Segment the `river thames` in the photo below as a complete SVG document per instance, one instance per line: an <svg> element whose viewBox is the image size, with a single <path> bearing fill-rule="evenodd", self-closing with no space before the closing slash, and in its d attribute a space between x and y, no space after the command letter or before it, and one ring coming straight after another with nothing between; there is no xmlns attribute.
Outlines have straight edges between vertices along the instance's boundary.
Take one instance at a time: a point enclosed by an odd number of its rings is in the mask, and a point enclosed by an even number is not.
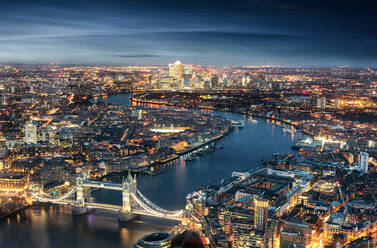
<svg viewBox="0 0 377 248"><path fill-rule="evenodd" d="M173 210L185 208L185 196L189 193L209 184L215 184L229 177L233 171L241 171L253 169L262 165L261 161L270 159L275 152L285 153L292 152L291 148L296 138L290 134L283 134L282 128L269 123L262 119L252 120L239 114L219 112L214 111L207 114L219 115L232 120L245 120L245 127L234 131L219 141L224 144L224 148L193 161L187 162L181 159L171 166L164 168L163 173L155 176L139 175L137 180L139 190L149 199L163 208ZM98 211L94 213L81 216L72 216L69 206L47 206L34 206L22 211L17 215L0 222L0 247L10 248L17 247L45 248L76 247L84 248L125 247L130 247L143 236L152 232L169 230L175 223L161 220L142 217L120 227L116 216L108 213ZM99 190L94 193L96 201L121 205L121 193L107 190ZM128 99L129 95L115 95L103 100L108 103L127 105L131 105Z"/></svg>

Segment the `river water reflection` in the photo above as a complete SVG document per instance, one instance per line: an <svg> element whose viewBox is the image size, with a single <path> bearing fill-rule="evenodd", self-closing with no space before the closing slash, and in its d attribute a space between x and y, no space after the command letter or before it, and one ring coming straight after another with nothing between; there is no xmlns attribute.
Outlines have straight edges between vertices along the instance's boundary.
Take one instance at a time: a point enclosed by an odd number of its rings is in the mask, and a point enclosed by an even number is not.
<svg viewBox="0 0 377 248"><path fill-rule="evenodd" d="M294 141L294 136L283 133L280 127L267 123L262 119L257 119L257 122L238 114L219 112L214 111L208 114L218 115L234 120L245 120L245 125L243 129L236 130L221 140L224 144L224 148L194 161L186 162L180 159L175 165L164 168L164 173L154 176L138 176L138 187L141 192L152 201L164 208L173 210L183 208L185 204L185 196L189 193L209 184L219 183L223 178L228 178L233 171L243 171L261 166L261 160L271 159L273 152L292 152L291 147ZM0 248L23 247L42 248L78 247L83 248L130 247L141 237L152 232L168 230L175 223L147 218L140 218L124 226L120 226L115 215L97 211L97 212L83 216L75 217L71 216L69 206L34 206L21 212L20 214L0 223ZM121 205L121 197L120 192L104 190L95 191L96 201ZM108 103L130 105L127 95L115 95L103 100Z"/></svg>

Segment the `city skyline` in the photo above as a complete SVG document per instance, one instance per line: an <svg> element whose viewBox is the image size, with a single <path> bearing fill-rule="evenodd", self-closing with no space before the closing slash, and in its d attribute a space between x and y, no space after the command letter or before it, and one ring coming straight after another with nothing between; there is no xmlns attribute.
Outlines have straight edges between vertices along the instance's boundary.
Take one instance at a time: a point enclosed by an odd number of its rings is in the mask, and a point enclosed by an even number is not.
<svg viewBox="0 0 377 248"><path fill-rule="evenodd" d="M301 248L354 247L370 248L377 246L377 190L375 180L377 173L377 71L372 67L352 68L342 67L330 68L239 67L233 66L203 67L177 61L168 66L116 66L0 65L0 246L53 247L147 247L152 243L158 247L239 248Z"/></svg>
<svg viewBox="0 0 377 248"><path fill-rule="evenodd" d="M232 65L261 65L265 64L287 66L335 66L339 65L360 66L377 66L377 35L369 31L377 24L374 15L375 4L371 1L363 1L359 4L336 1L276 1L204 1L177 2L165 0L157 2L148 0L138 1L112 1L108 2L96 1L61 1L57 2L45 1L30 2L22 1L3 2L0 20L0 63L48 63L52 62L62 64L132 64L137 65L166 64L179 58L189 64Z"/></svg>
<svg viewBox="0 0 377 248"><path fill-rule="evenodd" d="M377 248L377 36L376 1L304 0L71 0L0 0L0 247L64 248L69 247L160 248Z"/></svg>

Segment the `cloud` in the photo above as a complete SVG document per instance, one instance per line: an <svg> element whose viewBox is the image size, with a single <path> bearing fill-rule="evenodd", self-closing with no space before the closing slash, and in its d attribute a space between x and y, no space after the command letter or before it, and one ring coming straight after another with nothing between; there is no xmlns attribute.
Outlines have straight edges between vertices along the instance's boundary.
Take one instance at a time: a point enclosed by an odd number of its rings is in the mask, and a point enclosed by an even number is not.
<svg viewBox="0 0 377 248"><path fill-rule="evenodd" d="M301 1L294 1L290 0L286 1L274 0L249 0L248 5L251 6L256 6L261 7L259 6L270 8L274 8L284 10L303 10L304 8L303 6Z"/></svg>
<svg viewBox="0 0 377 248"><path fill-rule="evenodd" d="M178 59L188 63L229 64L249 64L272 63L285 65L294 64L336 64L340 63L355 64L377 64L377 34L370 29L377 25L374 10L371 5L357 4L350 5L339 0L328 1L324 0L219 0L215 3L211 0L174 1L170 0L134 0L130 1L112 0L55 1L41 0L32 1L22 0L9 1L0 10L0 62L6 63L10 61L47 63L51 61L58 61L70 63L138 63L143 64L172 62Z"/></svg>
<svg viewBox="0 0 377 248"><path fill-rule="evenodd" d="M120 54L116 55L113 55L113 57L122 58L155 58L160 57L160 55L150 54Z"/></svg>

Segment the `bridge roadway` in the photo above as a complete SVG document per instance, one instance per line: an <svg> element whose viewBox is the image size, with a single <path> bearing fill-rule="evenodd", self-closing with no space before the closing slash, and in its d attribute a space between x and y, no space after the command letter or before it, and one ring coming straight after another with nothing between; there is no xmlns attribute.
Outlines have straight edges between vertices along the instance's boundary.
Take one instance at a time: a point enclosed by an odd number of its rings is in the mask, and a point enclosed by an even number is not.
<svg viewBox="0 0 377 248"><path fill-rule="evenodd" d="M107 189L114 190L122 191L123 189L122 184L117 184L104 182L94 181L85 181L83 185L84 187L97 188L103 188Z"/></svg>
<svg viewBox="0 0 377 248"><path fill-rule="evenodd" d="M132 178L131 174L129 174L126 180L123 180L122 184L117 184L106 182L92 181L86 180L87 178L85 174L80 174L77 179L76 186L66 193L58 197L49 195L41 190L37 191L30 191L34 201L46 202L76 206L73 210L80 213L84 213L88 209L101 209L125 214L130 213L137 215L144 215L158 218L162 218L174 220L182 220L184 210L171 211L163 209L152 202L143 195L136 187L136 177ZM123 206L101 203L96 203L91 201L90 192L90 188L100 188L121 191L123 192L122 197ZM71 199L73 198L76 192L76 201ZM85 189L89 189L89 193Z"/></svg>
<svg viewBox="0 0 377 248"><path fill-rule="evenodd" d="M90 209L98 209L115 212L119 213L122 209L122 206L110 204L102 203L85 203L86 206ZM142 215L151 217L155 217L159 218L164 217L162 218L173 220L180 221L183 219L180 217L164 215L163 214L159 215L153 214L145 210L132 209L132 213L133 213L137 215ZM75 205L76 202L72 200L61 200L58 202L54 202L50 200L44 200L40 198L36 200L40 201L38 202L47 202L55 204L71 205L71 206Z"/></svg>
<svg viewBox="0 0 377 248"><path fill-rule="evenodd" d="M110 204L100 203L86 203L85 205L89 208L101 209L105 210L114 211L118 212L122 210L122 206Z"/></svg>
<svg viewBox="0 0 377 248"><path fill-rule="evenodd" d="M86 203L86 206L89 208L99 209L112 211L117 212L121 211L122 210L122 206L114 205L110 204L98 203ZM166 219L181 221L183 219L180 217L174 217L166 215L156 215L144 210L133 209L132 212L134 214L160 218L162 217Z"/></svg>

